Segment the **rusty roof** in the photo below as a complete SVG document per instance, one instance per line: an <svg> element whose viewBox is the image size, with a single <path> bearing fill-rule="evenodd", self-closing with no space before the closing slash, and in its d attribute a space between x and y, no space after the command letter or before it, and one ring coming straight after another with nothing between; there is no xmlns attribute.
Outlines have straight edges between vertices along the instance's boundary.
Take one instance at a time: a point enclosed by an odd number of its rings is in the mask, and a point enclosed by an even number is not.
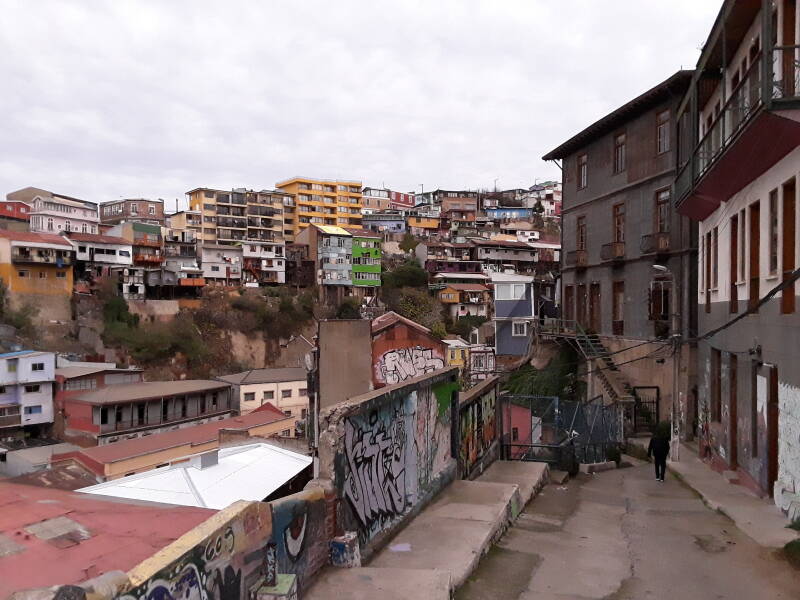
<svg viewBox="0 0 800 600"><path fill-rule="evenodd" d="M98 405L139 401L167 396L196 393L202 391L229 388L230 384L224 382L211 380L179 380L175 381L138 382L123 384L117 384L73 397L72 400Z"/></svg>
<svg viewBox="0 0 800 600"><path fill-rule="evenodd" d="M19 232L4 230L0 230L0 238L8 239L11 241L18 241L36 243L45 243L65 246L71 249L71 244L63 236L43 233Z"/></svg>
<svg viewBox="0 0 800 600"><path fill-rule="evenodd" d="M95 234L72 232L68 234L68 239L80 242L89 242L111 244L131 245L131 242L124 239L124 238L99 234Z"/></svg>
<svg viewBox="0 0 800 600"><path fill-rule="evenodd" d="M112 570L126 571L159 551L185 533L211 517L217 511L201 508L178 507L146 502L131 502L42 487L0 482L0 572L0 597L4 598L17 591L54 585L77 584Z"/></svg>
<svg viewBox="0 0 800 600"><path fill-rule="evenodd" d="M379 316L372 320L371 326L372 334L374 335L396 324L401 323L421 331L429 335L431 330L393 311L389 311Z"/></svg>

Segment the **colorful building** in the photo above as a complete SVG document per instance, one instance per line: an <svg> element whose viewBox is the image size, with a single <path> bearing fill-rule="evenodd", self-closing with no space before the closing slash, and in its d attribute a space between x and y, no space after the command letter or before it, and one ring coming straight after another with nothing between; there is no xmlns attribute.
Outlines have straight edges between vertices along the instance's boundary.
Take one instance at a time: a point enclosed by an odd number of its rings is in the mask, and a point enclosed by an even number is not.
<svg viewBox="0 0 800 600"><path fill-rule="evenodd" d="M330 180L294 177L276 184L278 189L293 196L296 203L295 217L292 223L292 240L310 224L338 226L361 226L362 196L361 182L350 180Z"/></svg>
<svg viewBox="0 0 800 600"><path fill-rule="evenodd" d="M98 233L99 219L97 205L94 203L32 187L31 186L6 194L7 200L13 202L23 202L33 207L30 213L30 230L36 232L58 233L62 231L76 231L86 233Z"/></svg>
<svg viewBox="0 0 800 600"><path fill-rule="evenodd" d="M374 296L381 283L381 235L363 229L355 230L351 229L350 232L353 237L352 244L352 280L355 294L361 296Z"/></svg>
<svg viewBox="0 0 800 600"><path fill-rule="evenodd" d="M350 294L353 283L352 262L352 251L353 239L350 232L340 227L316 224L312 227L307 227L298 234L298 243L305 244L309 247L309 258L315 261L316 283L319 287L320 300L328 304L335 305L341 303L344 298Z"/></svg>
<svg viewBox="0 0 800 600"><path fill-rule="evenodd" d="M373 385L377 388L400 383L408 379L428 374L445 367L447 346L443 341L432 335L429 329L392 311L373 319L371 324Z"/></svg>
<svg viewBox="0 0 800 600"><path fill-rule="evenodd" d="M0 231L0 277L6 289L7 297L11 307L17 309L26 304L30 304L39 308L39 318L49 320L68 320L72 318L70 304L70 299L73 285L72 256L73 246L63 236L39 233Z"/></svg>

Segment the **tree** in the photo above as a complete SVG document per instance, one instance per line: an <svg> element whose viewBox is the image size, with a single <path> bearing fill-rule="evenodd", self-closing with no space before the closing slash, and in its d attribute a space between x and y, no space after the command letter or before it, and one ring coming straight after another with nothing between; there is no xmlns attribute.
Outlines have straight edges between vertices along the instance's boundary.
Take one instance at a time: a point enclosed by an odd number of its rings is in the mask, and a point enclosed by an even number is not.
<svg viewBox="0 0 800 600"><path fill-rule="evenodd" d="M360 306L358 301L353 298L345 298L338 308L336 314L336 319L360 319Z"/></svg>
<svg viewBox="0 0 800 600"><path fill-rule="evenodd" d="M428 278L427 272L419 266L417 262L413 260L408 260L392 271L384 271L383 276L382 287L386 289L411 287L412 288L427 288Z"/></svg>
<svg viewBox="0 0 800 600"><path fill-rule="evenodd" d="M437 299L431 296L427 291L408 287L399 289L391 298L389 307L399 314L429 328L433 328L436 324L441 323L443 328L442 313L442 309L440 304Z"/></svg>
<svg viewBox="0 0 800 600"><path fill-rule="evenodd" d="M407 253L412 252L416 248L419 243L413 236L410 232L406 232L403 239L399 245L400 249Z"/></svg>

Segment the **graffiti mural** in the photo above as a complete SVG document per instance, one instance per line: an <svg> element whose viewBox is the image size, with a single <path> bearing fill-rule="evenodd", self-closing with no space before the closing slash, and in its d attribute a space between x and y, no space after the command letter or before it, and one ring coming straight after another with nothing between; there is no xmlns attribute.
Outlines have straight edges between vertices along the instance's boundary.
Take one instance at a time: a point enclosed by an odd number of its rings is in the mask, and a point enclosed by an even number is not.
<svg viewBox="0 0 800 600"><path fill-rule="evenodd" d="M270 506L262 503L247 504L225 524L201 540L188 551L175 557L162 569L152 577L123 596L122 600L242 600L247 598L250 587L262 580L265 573L266 549L271 537L272 525ZM189 533L196 533L202 526Z"/></svg>
<svg viewBox="0 0 800 600"><path fill-rule="evenodd" d="M491 449L498 437L497 422L497 393L496 386L492 385L474 398L470 398L459 407L459 459L460 475L464 478L469 478L475 467Z"/></svg>
<svg viewBox="0 0 800 600"><path fill-rule="evenodd" d="M325 495L323 489L318 487L312 487L306 490L272 502L273 533L277 562L277 572L296 574L298 578L298 586L302 590L312 574L319 570L328 561L329 549L328 540L332 533L326 529L326 514Z"/></svg>
<svg viewBox="0 0 800 600"><path fill-rule="evenodd" d="M343 455L341 477L337 482L341 497L348 503L353 529L358 529L360 541L364 544L380 533L392 527L420 501L434 492L452 463L450 436L451 415L449 402L440 402L434 389L430 385L416 390L387 396L388 402L359 414L353 414L345 418L343 424L343 437L340 441ZM452 381L439 384L438 396L448 397L454 387Z"/></svg>
<svg viewBox="0 0 800 600"><path fill-rule="evenodd" d="M433 349L418 346L411 348L393 349L381 355L376 365L377 375L379 380L389 385L394 384L444 368L445 364L442 356L435 353Z"/></svg>

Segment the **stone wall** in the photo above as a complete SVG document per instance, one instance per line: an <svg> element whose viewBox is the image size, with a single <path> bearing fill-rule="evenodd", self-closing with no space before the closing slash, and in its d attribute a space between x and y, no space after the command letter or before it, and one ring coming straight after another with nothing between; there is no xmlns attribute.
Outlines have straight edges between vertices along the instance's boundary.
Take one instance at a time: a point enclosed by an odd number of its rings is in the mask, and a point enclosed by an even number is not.
<svg viewBox="0 0 800 600"><path fill-rule="evenodd" d="M385 542L402 523L415 514L439 491L453 480L456 474L455 446L457 369L449 368L359 396L323 411L320 416L320 476L331 480L338 496L337 525L343 531L357 531L362 555L368 557Z"/></svg>

